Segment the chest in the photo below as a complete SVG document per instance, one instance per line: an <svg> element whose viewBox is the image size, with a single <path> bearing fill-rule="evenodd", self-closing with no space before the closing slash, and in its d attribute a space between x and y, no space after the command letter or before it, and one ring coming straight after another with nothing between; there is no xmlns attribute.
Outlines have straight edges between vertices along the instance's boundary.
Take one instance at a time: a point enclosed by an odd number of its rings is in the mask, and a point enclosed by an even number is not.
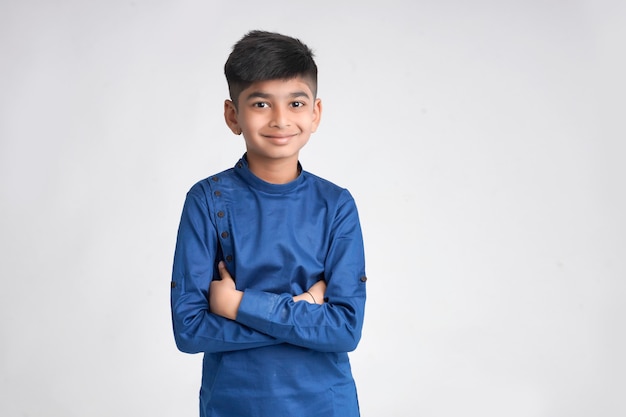
<svg viewBox="0 0 626 417"><path fill-rule="evenodd" d="M265 291L299 293L310 287L316 281L323 278L324 267L329 248L332 227L333 209L328 203L316 196L305 193L285 195L271 195L244 190L231 193L231 197L223 209L223 223L227 225L229 235L225 242L234 257L233 265L238 287L260 289Z"/></svg>

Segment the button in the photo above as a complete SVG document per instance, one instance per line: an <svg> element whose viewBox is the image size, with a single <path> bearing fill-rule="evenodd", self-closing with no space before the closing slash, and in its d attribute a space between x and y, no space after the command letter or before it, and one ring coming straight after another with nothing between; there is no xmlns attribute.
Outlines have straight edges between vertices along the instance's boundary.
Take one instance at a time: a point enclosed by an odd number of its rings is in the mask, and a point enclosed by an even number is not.
<svg viewBox="0 0 626 417"><path fill-rule="evenodd" d="M242 168L243 166L243 164L242 163L238 163L237 166L238 168Z"/></svg>
<svg viewBox="0 0 626 417"><path fill-rule="evenodd" d="M361 282L365 282L367 281L367 277L366 276L362 276L360 279Z"/></svg>
<svg viewBox="0 0 626 417"><path fill-rule="evenodd" d="M225 214L224 213L223 211L219 211L218 210L217 215L219 218L223 218Z"/></svg>
<svg viewBox="0 0 626 417"><path fill-rule="evenodd" d="M215 182L219 181L219 177L215 176L211 178L214 182Z"/></svg>
<svg viewBox="0 0 626 417"><path fill-rule="evenodd" d="M221 191L217 190L214 192L214 195L218 197L221 196L222 192L221 194Z"/></svg>
<svg viewBox="0 0 626 417"><path fill-rule="evenodd" d="M227 262L231 262L233 259L232 255L227 255L225 259L226 259Z"/></svg>
<svg viewBox="0 0 626 417"><path fill-rule="evenodd" d="M221 237L224 238L228 238L229 234L227 231L223 231L221 234Z"/></svg>
<svg viewBox="0 0 626 417"><path fill-rule="evenodd" d="M171 287L172 289L176 287L176 282L174 281L171 282Z"/></svg>

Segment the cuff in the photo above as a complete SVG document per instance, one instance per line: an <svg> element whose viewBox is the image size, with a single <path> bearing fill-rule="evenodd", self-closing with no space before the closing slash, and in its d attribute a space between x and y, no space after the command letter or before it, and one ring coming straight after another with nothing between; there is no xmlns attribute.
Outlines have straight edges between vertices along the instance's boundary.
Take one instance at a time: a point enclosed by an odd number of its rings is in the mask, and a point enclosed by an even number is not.
<svg viewBox="0 0 626 417"><path fill-rule="evenodd" d="M245 289L237 314L236 321L242 324L264 333L268 333L271 326L270 318L272 313L282 297L281 295L250 289Z"/></svg>

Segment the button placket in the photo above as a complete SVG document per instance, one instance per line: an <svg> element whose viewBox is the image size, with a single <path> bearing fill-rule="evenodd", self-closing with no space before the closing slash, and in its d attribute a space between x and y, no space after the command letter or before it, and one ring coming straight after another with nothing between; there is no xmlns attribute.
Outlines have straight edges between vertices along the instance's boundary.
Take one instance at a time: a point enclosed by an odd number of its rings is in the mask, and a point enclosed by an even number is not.
<svg viewBox="0 0 626 417"><path fill-rule="evenodd" d="M230 242L227 240L230 236L228 229L228 222L226 216L226 211L221 207L222 203L221 198L223 194L221 190L214 190L213 195L218 198L216 201L218 207L215 213L217 217L218 223L218 230L221 229L220 236L222 240L221 244L223 252L229 252L231 248L230 247ZM224 260L229 263L233 261L233 256L229 253L227 254L225 253ZM217 176L213 176L211 179L213 183L218 183L221 179Z"/></svg>

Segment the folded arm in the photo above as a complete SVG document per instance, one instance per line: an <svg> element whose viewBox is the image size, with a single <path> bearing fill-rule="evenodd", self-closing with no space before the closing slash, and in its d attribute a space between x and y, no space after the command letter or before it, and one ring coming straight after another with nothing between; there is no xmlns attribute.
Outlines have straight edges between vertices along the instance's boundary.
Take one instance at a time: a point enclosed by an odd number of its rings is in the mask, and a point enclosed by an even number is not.
<svg viewBox="0 0 626 417"><path fill-rule="evenodd" d="M171 307L173 327L176 344L181 351L189 353L229 351L259 347L283 343L271 336L242 324L225 318L211 312L209 308L209 287L215 275L215 260L218 253L218 247L216 230L208 215L209 211L203 191L197 185L188 193L181 218L175 252L172 278Z"/></svg>
<svg viewBox="0 0 626 417"><path fill-rule="evenodd" d="M358 215L352 198L347 194L346 200L339 207L334 220L331 239L325 267L325 280L326 288L321 292L323 304L297 301L306 299L306 293L294 297L290 294L277 294L251 289L237 290L231 277L225 269L221 269L222 281L211 283L211 311L268 335L282 342L320 351L337 352L345 352L354 350L359 342L363 323L366 292L363 244Z"/></svg>

